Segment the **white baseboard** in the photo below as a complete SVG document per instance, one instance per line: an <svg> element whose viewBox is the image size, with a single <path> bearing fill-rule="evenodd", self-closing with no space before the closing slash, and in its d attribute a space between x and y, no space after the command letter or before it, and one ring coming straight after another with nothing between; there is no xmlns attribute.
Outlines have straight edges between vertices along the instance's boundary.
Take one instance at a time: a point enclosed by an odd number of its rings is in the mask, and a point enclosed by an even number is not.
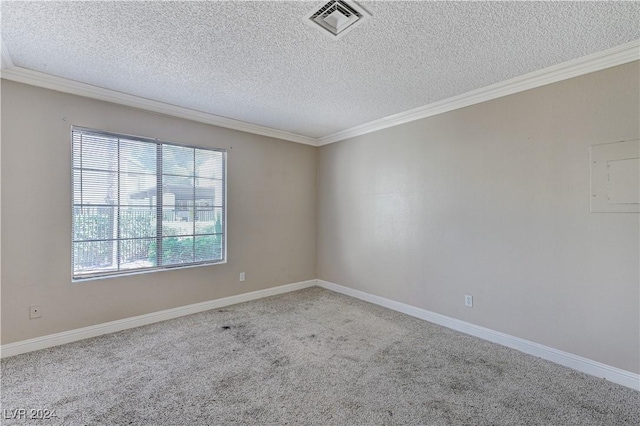
<svg viewBox="0 0 640 426"><path fill-rule="evenodd" d="M320 287L353 297L397 311L477 337L512 348L531 355L613 382L640 391L640 375L566 352L513 336L423 309L322 280L317 280Z"/></svg>
<svg viewBox="0 0 640 426"><path fill-rule="evenodd" d="M0 348L0 357L4 358L20 354L64 344L84 339L137 327L222 307L311 287L316 285L316 280L304 281L237 295L184 306L132 317L44 336L3 345Z"/></svg>
<svg viewBox="0 0 640 426"><path fill-rule="evenodd" d="M322 280L309 280L300 282L232 296L142 315L123 319L7 344L0 347L0 357L4 358L25 353L149 324L235 304L307 288L317 285L321 287L391 309L437 324L527 353L541 358L640 391L640 375L553 348L433 312Z"/></svg>

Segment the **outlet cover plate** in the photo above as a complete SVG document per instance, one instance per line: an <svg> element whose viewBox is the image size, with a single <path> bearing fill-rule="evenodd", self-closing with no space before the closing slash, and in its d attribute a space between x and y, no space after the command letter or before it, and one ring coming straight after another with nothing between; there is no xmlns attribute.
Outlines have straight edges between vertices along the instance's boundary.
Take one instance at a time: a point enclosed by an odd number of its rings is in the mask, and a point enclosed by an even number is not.
<svg viewBox="0 0 640 426"><path fill-rule="evenodd" d="M42 316L42 305L30 305L29 310L29 317L30 319L34 319L41 318Z"/></svg>
<svg viewBox="0 0 640 426"><path fill-rule="evenodd" d="M470 295L465 295L465 306L470 307L474 306L473 305L473 297Z"/></svg>

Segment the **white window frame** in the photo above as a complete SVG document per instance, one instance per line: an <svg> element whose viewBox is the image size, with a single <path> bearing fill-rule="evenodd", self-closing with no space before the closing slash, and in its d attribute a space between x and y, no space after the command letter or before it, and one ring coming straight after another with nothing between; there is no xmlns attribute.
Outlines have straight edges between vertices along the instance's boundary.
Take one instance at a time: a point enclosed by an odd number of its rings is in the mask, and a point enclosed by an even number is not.
<svg viewBox="0 0 640 426"><path fill-rule="evenodd" d="M146 273L214 265L227 263L228 242L227 221L227 177L228 161L227 150L223 148L187 145L146 137L105 131L72 125L70 134L71 138L71 222L71 266L72 282L78 282L90 280L141 274ZM162 199L163 191L162 178L163 174L162 167L162 146L173 146L198 150L218 152L222 154L222 177L223 181L222 188L222 224L221 259L176 264L124 269L115 271L76 273L75 268L74 250L75 236L74 224L75 216L74 209L84 205L75 203L74 171L77 169L74 164L74 136L77 132L96 135L96 136L148 143L160 147L156 154L156 161L159 166L155 171L156 181L161 184L156 186L156 237L148 237L151 239L155 238L157 246L157 260L162 259L162 246L161 242L163 238L162 229L163 217L162 212L163 206ZM183 236L195 238L198 234L192 234Z"/></svg>

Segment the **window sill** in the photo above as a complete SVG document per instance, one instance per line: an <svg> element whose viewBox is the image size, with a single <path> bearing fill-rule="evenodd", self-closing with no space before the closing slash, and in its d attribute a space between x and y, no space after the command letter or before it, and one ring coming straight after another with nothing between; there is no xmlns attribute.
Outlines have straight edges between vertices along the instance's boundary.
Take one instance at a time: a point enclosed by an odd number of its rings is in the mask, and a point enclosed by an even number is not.
<svg viewBox="0 0 640 426"><path fill-rule="evenodd" d="M177 266L158 268L137 271L133 270L130 272L118 272L102 275L92 276L88 276L85 278L72 278L71 283L79 283L98 280L118 278L127 277L137 275L180 270L225 264L227 264L227 259L217 262L211 262L187 265L183 266Z"/></svg>

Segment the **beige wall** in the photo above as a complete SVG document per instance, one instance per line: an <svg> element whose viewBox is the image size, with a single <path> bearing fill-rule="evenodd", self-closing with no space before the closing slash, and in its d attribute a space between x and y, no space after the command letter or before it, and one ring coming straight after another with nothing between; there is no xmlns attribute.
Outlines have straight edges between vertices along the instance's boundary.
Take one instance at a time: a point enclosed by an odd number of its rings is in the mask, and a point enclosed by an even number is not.
<svg viewBox="0 0 640 426"><path fill-rule="evenodd" d="M566 351L637 373L640 365L639 224L639 214L590 213L589 145L639 138L639 66L635 62L322 147L318 156L318 278L436 312ZM464 294L474 295L474 308L464 308Z"/></svg>
<svg viewBox="0 0 640 426"><path fill-rule="evenodd" d="M639 138L639 68L636 62L333 144L320 149L146 112L2 80L1 120L2 288L2 344L99 323L317 277L514 335L634 372L640 371L639 214L589 214L589 145ZM228 148L229 260L228 264L75 283L71 283L70 152L69 130L74 125L157 138L186 144ZM28 305L44 304L43 319L28 320ZM474 295L474 308L463 307L464 293ZM237 282L240 271L247 272L247 282Z"/></svg>
<svg viewBox="0 0 640 426"><path fill-rule="evenodd" d="M1 190L2 202L2 344L118 319L314 278L316 273L316 148L141 111L125 107L2 80L1 136L2 140ZM71 218L70 125L144 136L204 147L224 147L228 149L228 264L210 266L75 283L71 283ZM30 304L43 304L43 319L28 320ZM246 282L238 283L238 273L246 271Z"/></svg>

